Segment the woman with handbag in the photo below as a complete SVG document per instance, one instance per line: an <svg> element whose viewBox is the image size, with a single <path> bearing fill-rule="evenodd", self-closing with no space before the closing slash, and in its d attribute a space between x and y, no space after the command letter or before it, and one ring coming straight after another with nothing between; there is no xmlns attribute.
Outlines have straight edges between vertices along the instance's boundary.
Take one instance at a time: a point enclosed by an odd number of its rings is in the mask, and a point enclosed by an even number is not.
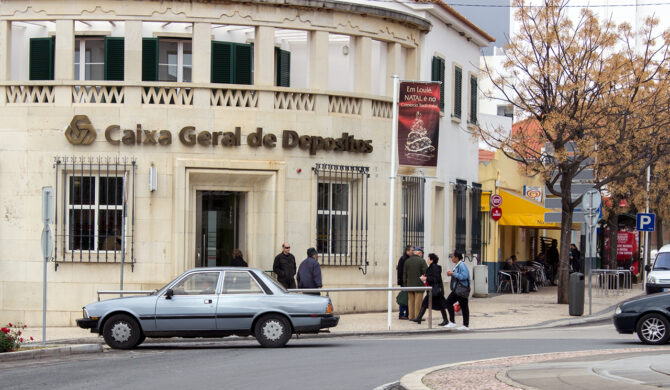
<svg viewBox="0 0 670 390"><path fill-rule="evenodd" d="M448 323L447 315L445 310L446 306L446 300L444 296L443 281L441 276L442 268L438 265L439 257L433 253L428 254L428 267L425 274L421 276L421 280L428 286L432 287L431 293L432 295L432 309L441 311L443 321L438 326L443 326ZM416 319L411 320L420 324L423 316L428 306L428 295L426 295L423 300L420 311Z"/></svg>
<svg viewBox="0 0 670 390"><path fill-rule="evenodd" d="M469 311L468 300L470 292L470 284L469 271L463 260L463 254L455 250L451 257L452 262L456 265L453 271L447 271L447 275L452 277L450 285L451 291L446 300L446 308L449 313L449 318L450 322L443 326L446 328L457 328L457 330L469 330ZM463 318L463 325L459 328L455 323L455 314L453 306L457 301L461 307Z"/></svg>

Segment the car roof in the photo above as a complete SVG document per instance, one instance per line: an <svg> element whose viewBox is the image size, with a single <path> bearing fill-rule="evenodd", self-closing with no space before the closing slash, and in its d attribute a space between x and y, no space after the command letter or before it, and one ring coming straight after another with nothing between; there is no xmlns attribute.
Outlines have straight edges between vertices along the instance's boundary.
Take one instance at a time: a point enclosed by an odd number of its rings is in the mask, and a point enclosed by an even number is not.
<svg viewBox="0 0 670 390"><path fill-rule="evenodd" d="M184 272L189 272L210 271L218 271L235 270L239 271L240 270L250 270L254 271L263 272L262 270L256 268L246 267L238 267L229 266L225 267L203 267L193 268L186 271Z"/></svg>

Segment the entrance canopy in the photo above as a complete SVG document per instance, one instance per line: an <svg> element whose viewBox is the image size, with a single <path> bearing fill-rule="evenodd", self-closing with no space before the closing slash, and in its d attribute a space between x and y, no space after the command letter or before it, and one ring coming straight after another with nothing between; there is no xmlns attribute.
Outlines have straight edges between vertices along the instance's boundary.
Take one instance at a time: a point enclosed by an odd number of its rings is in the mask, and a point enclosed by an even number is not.
<svg viewBox="0 0 670 390"><path fill-rule="evenodd" d="M544 213L553 211L546 208L541 204L530 199L501 189L500 194L503 200L501 206L502 212L502 216L498 222L499 225L533 228L552 229L560 229L560 223L544 223Z"/></svg>

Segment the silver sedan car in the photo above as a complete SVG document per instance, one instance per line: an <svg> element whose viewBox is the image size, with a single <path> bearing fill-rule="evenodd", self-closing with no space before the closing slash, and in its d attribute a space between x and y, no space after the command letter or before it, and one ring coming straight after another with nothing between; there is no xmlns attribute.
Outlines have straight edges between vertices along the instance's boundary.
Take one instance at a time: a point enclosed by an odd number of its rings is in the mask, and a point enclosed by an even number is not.
<svg viewBox="0 0 670 390"><path fill-rule="evenodd" d="M340 316L334 315L331 300L327 297L290 293L261 270L249 268L217 267L193 269L184 273L162 288L146 296L127 297L91 303L83 307L84 318L77 320L78 326L102 335L109 346L116 349L131 349L143 342L146 337L222 337L232 335L246 336L253 335L263 347L283 347L293 334L317 333L323 329L336 326Z"/></svg>

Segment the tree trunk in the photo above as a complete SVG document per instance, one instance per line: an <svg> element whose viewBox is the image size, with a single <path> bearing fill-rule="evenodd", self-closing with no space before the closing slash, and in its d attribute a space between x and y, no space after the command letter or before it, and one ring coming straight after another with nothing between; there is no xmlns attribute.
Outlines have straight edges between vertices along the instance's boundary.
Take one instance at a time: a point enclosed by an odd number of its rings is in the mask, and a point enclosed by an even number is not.
<svg viewBox="0 0 670 390"><path fill-rule="evenodd" d="M660 217L659 213L657 213L656 220L656 230L657 236L656 249L659 251L663 244L663 221L662 217Z"/></svg>
<svg viewBox="0 0 670 390"><path fill-rule="evenodd" d="M615 210L610 210L607 221L608 230L609 250L605 255L605 265L601 268L612 269L616 269L617 263L618 227L618 216ZM618 202L618 199L614 199L612 200Z"/></svg>
<svg viewBox="0 0 670 390"><path fill-rule="evenodd" d="M565 180L566 175L563 175L561 179L562 212L561 221L561 235L559 256L558 275L557 304L565 304L569 303L569 252L571 240L572 224L572 215L573 209L571 206L571 180Z"/></svg>

